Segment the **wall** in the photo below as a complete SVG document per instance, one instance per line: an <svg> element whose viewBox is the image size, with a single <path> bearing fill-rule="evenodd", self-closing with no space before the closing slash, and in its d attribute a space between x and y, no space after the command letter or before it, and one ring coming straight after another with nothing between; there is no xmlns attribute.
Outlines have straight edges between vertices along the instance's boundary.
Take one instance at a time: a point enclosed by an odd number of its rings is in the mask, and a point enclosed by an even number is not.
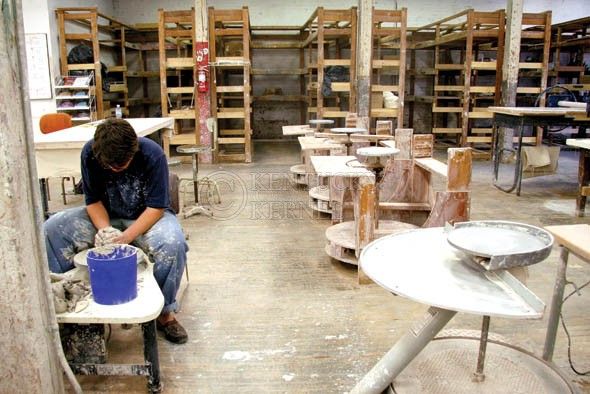
<svg viewBox="0 0 590 394"><path fill-rule="evenodd" d="M240 8L248 5L253 25L302 25L318 6L337 9L347 8L358 5L358 1L350 0L325 0L319 1L303 0L288 2L281 0L210 0L207 5L219 8ZM482 11L491 11L506 7L507 0L374 0L374 7L381 9L408 7L408 26L421 26L456 13L470 7ZM163 8L168 10L183 9L188 9L194 6L194 1L188 0L113 0L116 18L132 23L157 21L157 8ZM553 10L553 23L576 19L582 16L590 15L590 0L524 0L524 8L526 12L539 12L549 10Z"/></svg>
<svg viewBox="0 0 590 394"><path fill-rule="evenodd" d="M51 80L53 81L60 75L58 35L57 22L54 11L56 8L75 7L92 7L97 6L100 12L108 15L112 15L114 11L113 1L109 0L99 1L101 0L22 0L22 6L24 21L24 27L25 33L43 33L47 34ZM30 100L31 107L32 119L35 132L39 131L38 123L40 118L43 114L54 112L56 107L54 98L45 100Z"/></svg>
<svg viewBox="0 0 590 394"><path fill-rule="evenodd" d="M51 78L52 82L59 71L59 67L55 68L54 63L55 55L52 50L54 46L52 36L50 32L50 23L49 12L46 1L36 0L22 0L22 6L24 21L24 29L25 33L43 33L47 34L49 63ZM38 99L36 100L30 100L32 117L33 117L33 127L38 130L39 119L43 113L55 112L55 99Z"/></svg>

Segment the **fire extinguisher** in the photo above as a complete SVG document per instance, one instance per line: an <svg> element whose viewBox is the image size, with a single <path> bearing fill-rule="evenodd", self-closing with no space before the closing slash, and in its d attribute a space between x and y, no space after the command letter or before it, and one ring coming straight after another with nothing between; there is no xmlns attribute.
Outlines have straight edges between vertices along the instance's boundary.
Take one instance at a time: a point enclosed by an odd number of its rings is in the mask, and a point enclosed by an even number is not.
<svg viewBox="0 0 590 394"><path fill-rule="evenodd" d="M197 89L199 93L207 93L209 88L208 83L208 66L199 66L197 73Z"/></svg>

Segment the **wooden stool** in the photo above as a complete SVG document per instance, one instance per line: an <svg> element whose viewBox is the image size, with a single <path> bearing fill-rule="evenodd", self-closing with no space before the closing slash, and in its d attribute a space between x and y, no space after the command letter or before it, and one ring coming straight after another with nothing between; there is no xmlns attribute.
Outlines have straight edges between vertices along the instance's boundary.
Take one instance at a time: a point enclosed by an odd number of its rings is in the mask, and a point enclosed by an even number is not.
<svg viewBox="0 0 590 394"><path fill-rule="evenodd" d="M184 209L183 217L187 218L196 214L202 213L209 216L213 216L209 210L199 203L199 197L198 188L199 184L207 186L208 195L211 195L220 204L220 195L217 183L213 180L207 177L198 180L198 154L201 153L210 152L210 147L199 145L181 145L177 147L177 152L180 153L191 154L192 158L192 179L182 178L180 182L186 181L182 188L184 196L185 193L184 188L187 183L192 183L195 197L195 203L191 206L185 206L183 203Z"/></svg>

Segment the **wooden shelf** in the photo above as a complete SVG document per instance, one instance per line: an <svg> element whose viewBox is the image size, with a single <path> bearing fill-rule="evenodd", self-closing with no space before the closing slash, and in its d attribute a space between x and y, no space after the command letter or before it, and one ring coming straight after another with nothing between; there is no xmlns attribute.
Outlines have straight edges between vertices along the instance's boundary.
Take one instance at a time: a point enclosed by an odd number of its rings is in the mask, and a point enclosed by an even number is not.
<svg viewBox="0 0 590 394"><path fill-rule="evenodd" d="M428 50L433 52L433 63L424 65L410 73L410 80L415 81L419 77L433 76L433 96L414 97L409 103L432 102L433 121L432 128L434 134L454 134L460 136L460 146L466 146L487 136L481 136L490 133L489 125L492 114L485 109L490 105L498 105L502 80L502 65L506 25L505 11L482 12L469 9L412 30L412 39L413 57L417 50ZM548 50L546 50L549 36L548 28L551 13L523 13L523 26L528 26L522 33L521 50L525 55L531 50L531 61L520 61L519 66L519 86L517 90L517 99L523 95L536 95L545 89L548 70ZM461 59L461 63L452 63L458 59ZM411 62L415 64L415 56Z"/></svg>
<svg viewBox="0 0 590 394"><path fill-rule="evenodd" d="M298 95L262 95L260 96L253 96L253 101L256 102L275 102L273 101L280 102L306 102L307 99L306 96Z"/></svg>
<svg viewBox="0 0 590 394"><path fill-rule="evenodd" d="M301 48L306 49L305 58L306 79L301 85L306 88L308 109L308 118L322 119L329 118L346 118L348 113L356 113L356 101L357 95L355 83L356 79L357 33L357 7L346 9L326 9L322 7L318 7L301 28ZM348 72L348 81L354 82L331 82L331 95L324 95L322 83L330 67L345 67ZM334 102L338 103L337 107L333 106Z"/></svg>
<svg viewBox="0 0 590 394"><path fill-rule="evenodd" d="M211 81L211 111L217 119L218 128L216 160L248 163L252 161L252 147L251 140L252 128L251 124L252 100L251 75L291 75L298 70L278 70L261 69L251 70L251 39L249 15L248 8L225 10L218 10L210 6L208 11L209 29L209 58L211 66ZM233 78L237 78L237 73L241 78L240 85L230 85L229 81Z"/></svg>
<svg viewBox="0 0 590 394"><path fill-rule="evenodd" d="M102 87L101 59L101 49L109 49L105 63L116 62L107 67L108 73L116 73L118 82L109 84L109 93L115 93L105 97L101 88L95 90L98 119L111 115L111 110L104 110L104 104L119 103L126 109L129 105L129 101L127 85L127 78L126 49L139 49L138 45L126 41L125 36L126 31L134 30L132 27L99 12L97 7L73 8L59 8L55 9L58 25L61 70L64 75L71 71L85 70L94 72L97 86ZM93 63L83 64L68 64L67 53L68 47L77 41L86 41L93 48Z"/></svg>

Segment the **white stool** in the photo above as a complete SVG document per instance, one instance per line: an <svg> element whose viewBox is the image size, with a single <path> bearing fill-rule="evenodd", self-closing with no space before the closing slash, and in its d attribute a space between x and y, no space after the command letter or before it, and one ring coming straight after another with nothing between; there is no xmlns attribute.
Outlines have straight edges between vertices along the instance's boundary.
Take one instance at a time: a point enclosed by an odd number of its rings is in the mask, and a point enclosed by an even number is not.
<svg viewBox="0 0 590 394"><path fill-rule="evenodd" d="M185 188L188 184L192 183L195 197L195 203L191 206L185 206L185 205L183 200L183 215L185 219L196 214L200 214L202 213L209 216L214 215L207 208L200 204L198 186L202 185L206 186L207 194L210 200L214 200L217 204L221 203L219 189L217 183L213 180L207 177L204 177L198 180L198 154L201 153L210 152L210 147L199 145L179 145L176 150L179 153L191 154L192 158L192 179L186 178L180 178L183 197L186 193Z"/></svg>

